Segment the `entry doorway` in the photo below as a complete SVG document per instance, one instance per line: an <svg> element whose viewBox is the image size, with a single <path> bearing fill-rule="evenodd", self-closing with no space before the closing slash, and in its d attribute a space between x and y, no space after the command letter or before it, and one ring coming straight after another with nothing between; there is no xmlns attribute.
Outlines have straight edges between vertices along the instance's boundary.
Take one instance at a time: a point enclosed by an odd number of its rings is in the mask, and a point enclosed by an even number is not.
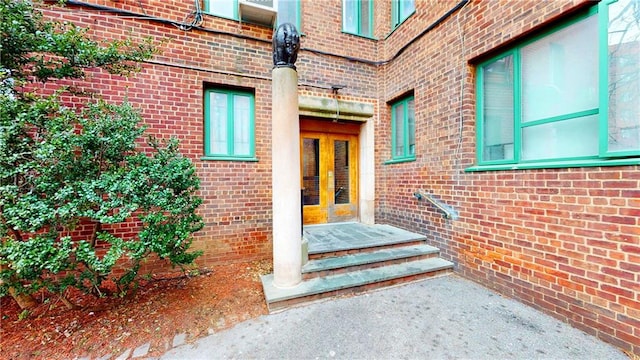
<svg viewBox="0 0 640 360"><path fill-rule="evenodd" d="M301 180L303 211L303 221L304 225L352 221L358 220L358 136L349 132L358 131L352 126L343 126L329 122L325 123L320 126L311 126L313 121L302 122L301 125L300 145L301 149Z"/></svg>

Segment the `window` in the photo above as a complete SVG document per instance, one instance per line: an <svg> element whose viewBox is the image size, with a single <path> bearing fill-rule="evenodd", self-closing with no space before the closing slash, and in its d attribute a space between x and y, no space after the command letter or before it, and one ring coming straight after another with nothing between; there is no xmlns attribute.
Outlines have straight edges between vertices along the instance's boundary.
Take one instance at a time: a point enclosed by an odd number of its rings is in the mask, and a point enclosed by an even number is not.
<svg viewBox="0 0 640 360"><path fill-rule="evenodd" d="M369 37L373 37L373 21L372 0L343 0L343 31L347 33Z"/></svg>
<svg viewBox="0 0 640 360"><path fill-rule="evenodd" d="M300 0L279 0L277 9L278 13L277 17L278 25L285 23L289 23L294 24L299 33L301 31L300 10Z"/></svg>
<svg viewBox="0 0 640 360"><path fill-rule="evenodd" d="M409 96L392 104L391 109L392 150L392 158L391 162L398 162L415 160L415 123L414 96Z"/></svg>
<svg viewBox="0 0 640 360"><path fill-rule="evenodd" d="M238 18L238 0L204 0L204 11L207 13L225 18L237 20Z"/></svg>
<svg viewBox="0 0 640 360"><path fill-rule="evenodd" d="M479 165L517 164L550 165L555 167L571 165L602 165L607 161L640 155L640 32L640 3L632 0L608 0L600 3L581 16L574 18L479 65L477 73L478 114L477 149Z"/></svg>
<svg viewBox="0 0 640 360"><path fill-rule="evenodd" d="M205 141L204 148L205 158L213 159L232 160L236 159L255 160L254 103L254 96L251 92L222 89L207 89L205 93L204 105L205 113Z"/></svg>
<svg viewBox="0 0 640 360"><path fill-rule="evenodd" d="M246 3L251 3L256 4L268 9L272 9L277 11L277 22L276 26L285 23L291 23L295 25L298 31L300 31L300 0L242 0ZM235 20L239 20L239 0L204 0L205 12L217 16ZM248 21L262 23L249 15Z"/></svg>
<svg viewBox="0 0 640 360"><path fill-rule="evenodd" d="M415 5L414 0L392 0L392 28L399 26L403 22L410 16L415 12Z"/></svg>

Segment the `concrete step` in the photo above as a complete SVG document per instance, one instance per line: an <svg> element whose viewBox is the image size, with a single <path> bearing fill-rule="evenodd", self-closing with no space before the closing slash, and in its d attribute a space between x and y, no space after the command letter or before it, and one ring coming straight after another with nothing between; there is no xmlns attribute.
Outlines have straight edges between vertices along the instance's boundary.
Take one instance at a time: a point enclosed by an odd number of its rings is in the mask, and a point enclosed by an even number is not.
<svg viewBox="0 0 640 360"><path fill-rule="evenodd" d="M416 260L424 259L437 256L439 252L438 248L421 243L420 245L405 246L396 248L387 248L380 250L365 252L360 252L339 256L329 257L311 260L302 267L302 276L304 280L351 271L384 266Z"/></svg>
<svg viewBox="0 0 640 360"><path fill-rule="evenodd" d="M396 284L449 273L453 270L453 263L439 258L430 258L370 269L361 270L305 280L295 287L282 289L273 286L273 273L261 277L266 300L270 312L272 312L303 303L343 294L356 293Z"/></svg>
<svg viewBox="0 0 640 360"><path fill-rule="evenodd" d="M308 249L309 259L317 259L342 256L356 253L369 252L374 252L379 250L424 244L427 239L424 235L411 232L388 225L380 224L371 225L346 223L342 224L311 226L306 226L303 235L308 241L309 247Z"/></svg>

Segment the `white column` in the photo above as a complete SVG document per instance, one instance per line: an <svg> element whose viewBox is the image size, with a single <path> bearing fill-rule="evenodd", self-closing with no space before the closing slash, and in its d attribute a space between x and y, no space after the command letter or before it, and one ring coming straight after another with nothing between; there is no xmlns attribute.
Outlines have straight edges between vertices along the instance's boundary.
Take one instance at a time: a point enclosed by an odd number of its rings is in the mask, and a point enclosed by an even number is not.
<svg viewBox="0 0 640 360"><path fill-rule="evenodd" d="M272 180L273 244L274 286L283 288L296 286L301 282L302 252L300 174L300 155L298 95L297 90L298 78L296 70L289 67L273 68L272 75Z"/></svg>

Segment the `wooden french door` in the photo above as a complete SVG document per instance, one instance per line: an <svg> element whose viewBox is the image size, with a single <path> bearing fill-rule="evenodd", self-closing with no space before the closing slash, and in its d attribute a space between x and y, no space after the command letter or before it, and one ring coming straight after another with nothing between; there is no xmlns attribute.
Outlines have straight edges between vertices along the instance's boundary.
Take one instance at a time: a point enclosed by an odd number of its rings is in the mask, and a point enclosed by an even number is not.
<svg viewBox="0 0 640 360"><path fill-rule="evenodd" d="M307 131L301 131L301 176L303 211L303 224L317 224L357 220L358 188L358 139L356 135Z"/></svg>

